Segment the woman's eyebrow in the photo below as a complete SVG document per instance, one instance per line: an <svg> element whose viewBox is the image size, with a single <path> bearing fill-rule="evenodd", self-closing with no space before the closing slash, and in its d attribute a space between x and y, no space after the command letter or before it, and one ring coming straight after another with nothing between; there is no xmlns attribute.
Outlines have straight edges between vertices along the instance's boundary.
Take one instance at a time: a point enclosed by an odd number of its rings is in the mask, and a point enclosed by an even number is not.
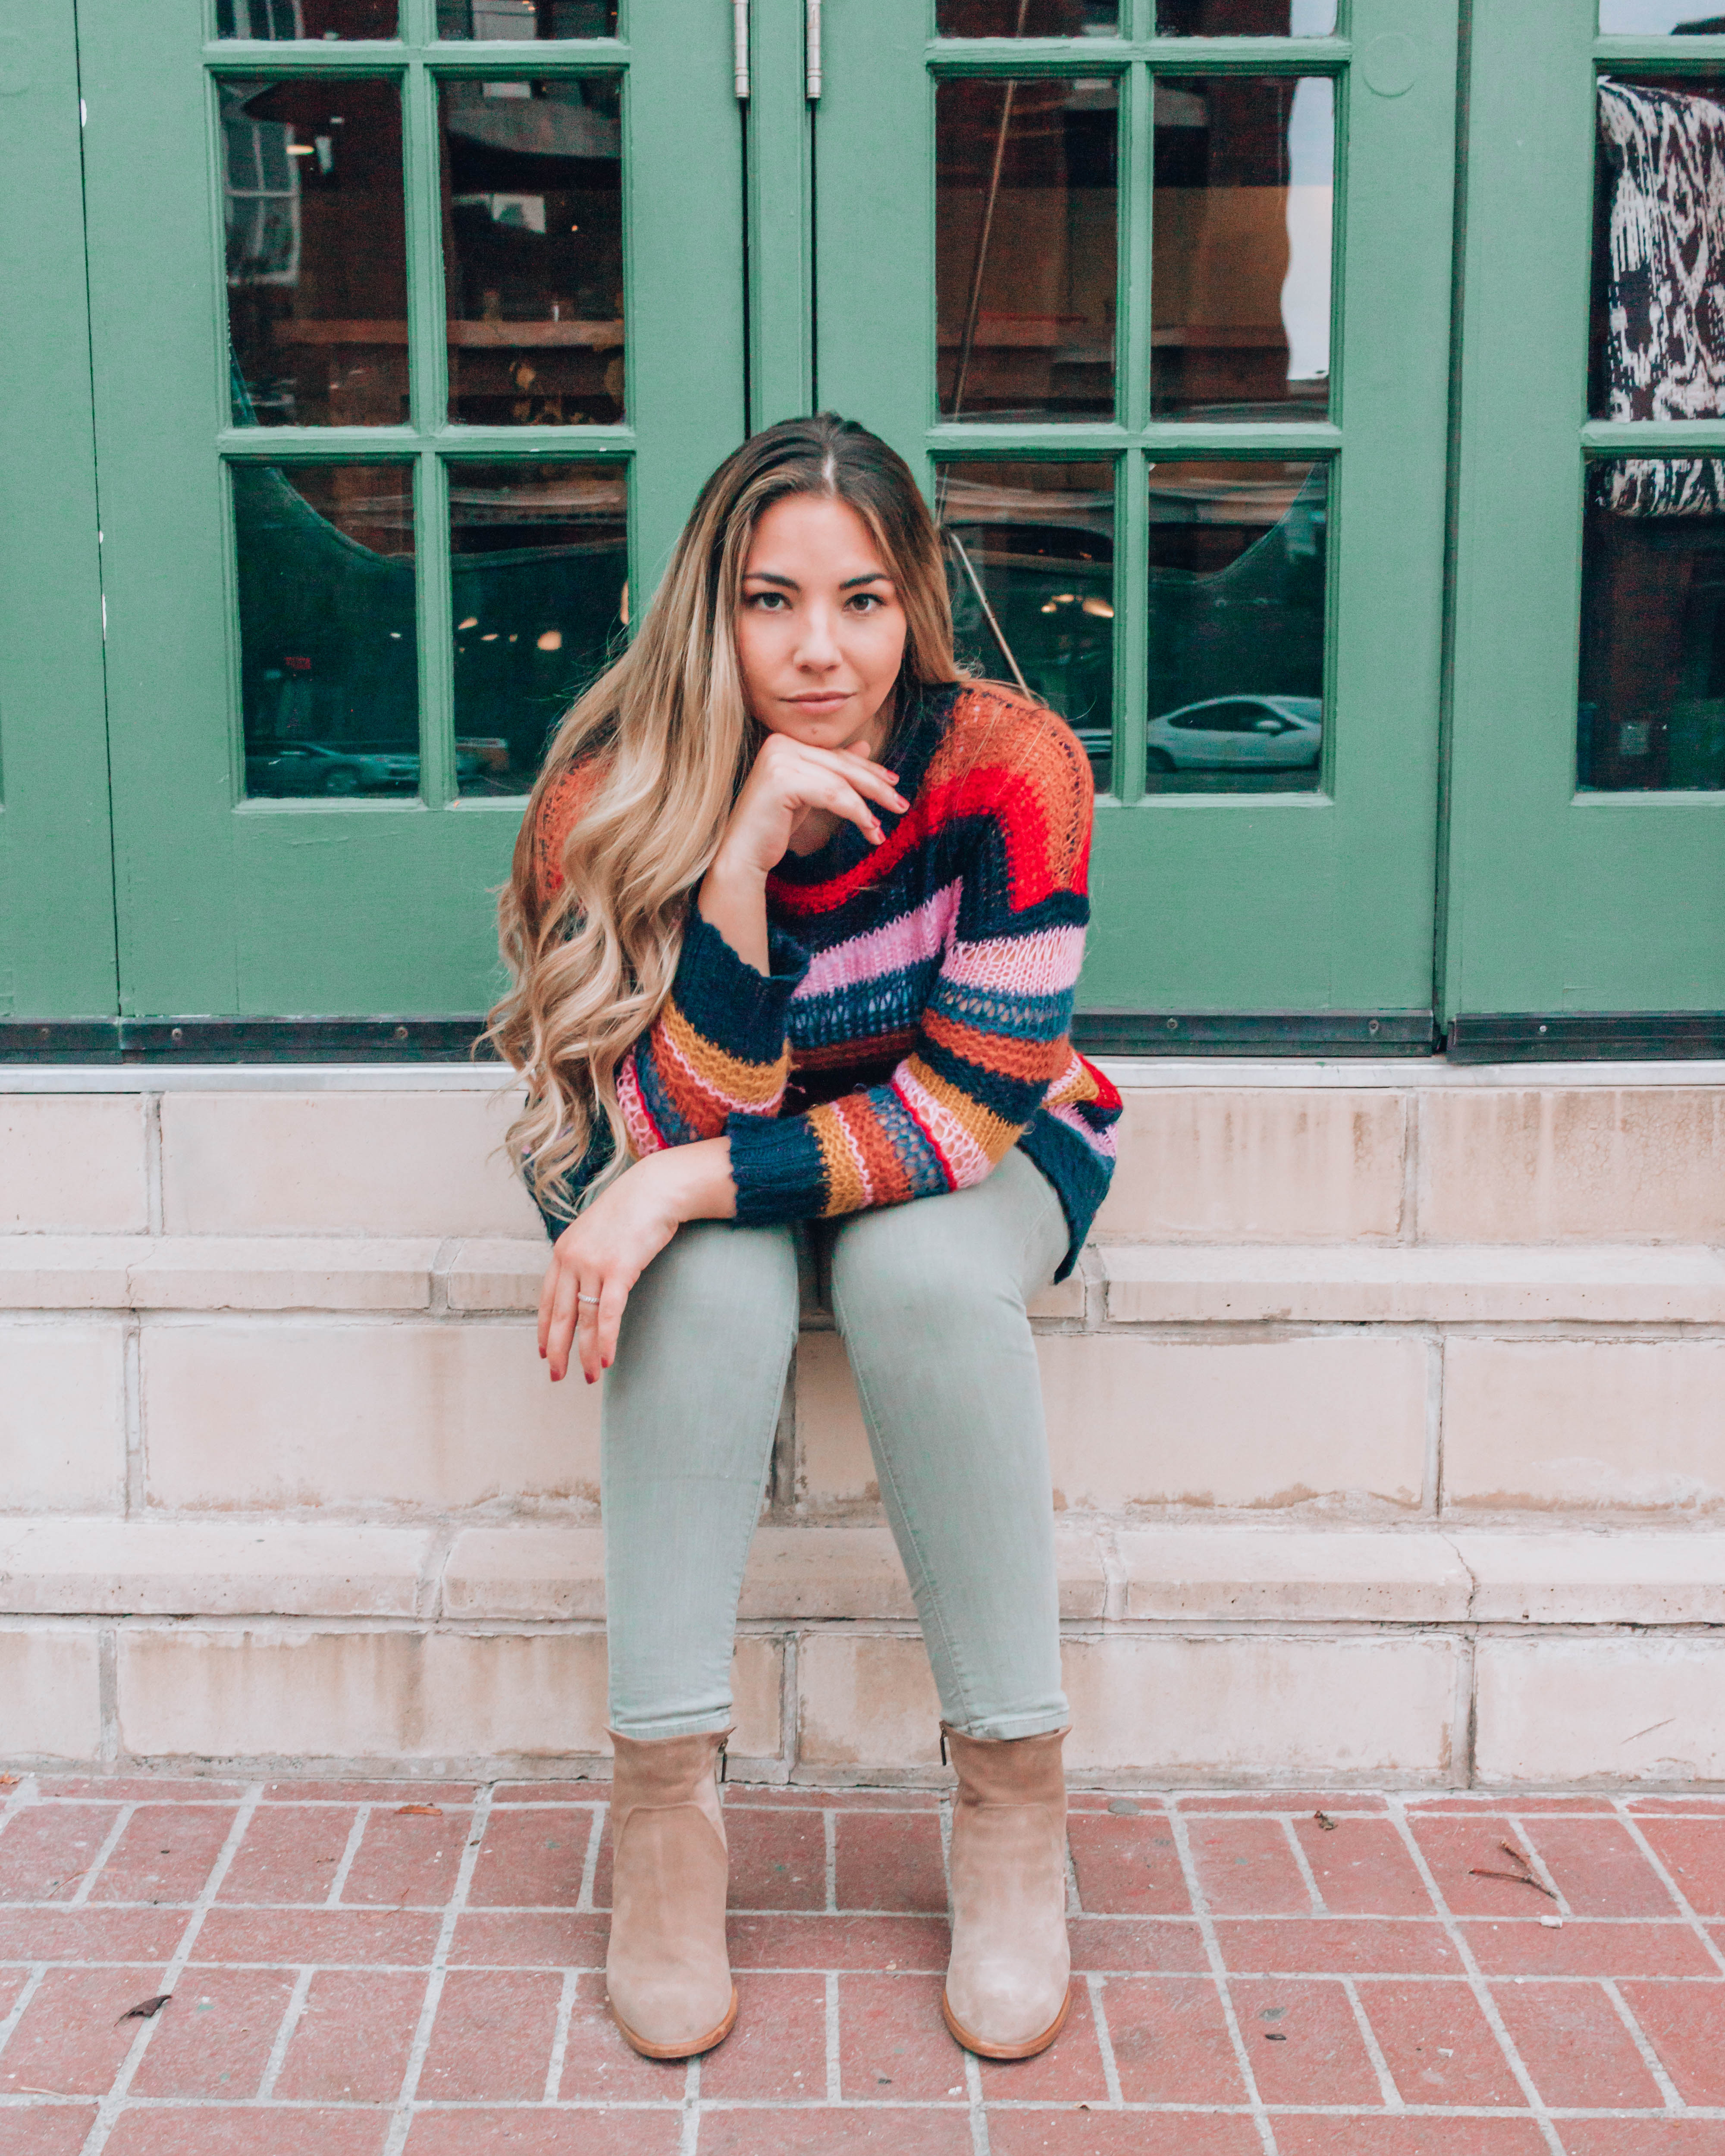
<svg viewBox="0 0 1725 2156"><path fill-rule="evenodd" d="M801 588L794 579L775 572L750 568L744 571L744 580L761 582L778 586L794 592Z"/></svg>
<svg viewBox="0 0 1725 2156"><path fill-rule="evenodd" d="M843 581L839 588L842 590L848 590L861 585L876 582L891 582L889 572L882 570L863 573Z"/></svg>

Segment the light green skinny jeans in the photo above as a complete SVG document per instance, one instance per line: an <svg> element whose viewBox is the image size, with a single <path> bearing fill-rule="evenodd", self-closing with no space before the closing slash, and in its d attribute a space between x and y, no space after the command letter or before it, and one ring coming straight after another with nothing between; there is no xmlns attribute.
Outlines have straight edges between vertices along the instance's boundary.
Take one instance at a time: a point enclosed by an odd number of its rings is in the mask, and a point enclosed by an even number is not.
<svg viewBox="0 0 1725 2156"><path fill-rule="evenodd" d="M911 1584L945 1721L973 1738L1012 1738L1064 1728L1050 1472L1035 1353L1024 1305L1055 1274L1069 1234L1055 1192L1028 1158L1015 1148L981 1185L829 1223L810 1239L829 1263L832 1309L855 1372L884 1505ZM738 1595L766 1482L788 1365L799 1328L798 1230L704 1221L685 1224L642 1276L629 1298L603 1402L602 1491L607 1573L611 1727L638 1740L725 1729L732 1720L730 1671Z"/></svg>

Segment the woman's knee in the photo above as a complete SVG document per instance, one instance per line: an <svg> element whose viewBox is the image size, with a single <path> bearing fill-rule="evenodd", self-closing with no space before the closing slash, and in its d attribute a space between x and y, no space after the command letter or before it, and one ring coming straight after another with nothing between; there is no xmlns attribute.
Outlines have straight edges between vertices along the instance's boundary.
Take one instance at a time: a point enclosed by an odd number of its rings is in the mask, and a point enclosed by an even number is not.
<svg viewBox="0 0 1725 2156"><path fill-rule="evenodd" d="M729 1222L697 1221L684 1224L638 1281L624 1313L624 1332L655 1334L669 1326L682 1341L702 1337L734 1350L751 1341L788 1342L794 1337L800 1301L793 1233L787 1227L741 1227Z"/></svg>
<svg viewBox="0 0 1725 2156"><path fill-rule="evenodd" d="M845 1224L834 1242L831 1271L834 1314L841 1331L908 1324L957 1335L970 1331L981 1320L1022 1306L1017 1243L994 1232L979 1208L973 1216L950 1198L936 1198L859 1215Z"/></svg>

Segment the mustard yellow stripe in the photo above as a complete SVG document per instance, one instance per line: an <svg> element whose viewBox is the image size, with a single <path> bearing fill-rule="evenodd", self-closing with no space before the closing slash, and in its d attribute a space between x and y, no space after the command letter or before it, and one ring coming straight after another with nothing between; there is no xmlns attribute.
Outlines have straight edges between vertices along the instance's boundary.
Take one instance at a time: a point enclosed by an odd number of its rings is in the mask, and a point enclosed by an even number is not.
<svg viewBox="0 0 1725 2156"><path fill-rule="evenodd" d="M920 1057L909 1058L908 1069L916 1080L961 1126L993 1162L1002 1159L1019 1135L1020 1126L1003 1120L972 1096L933 1071Z"/></svg>
<svg viewBox="0 0 1725 2156"><path fill-rule="evenodd" d="M868 1197L854 1147L850 1142L842 1116L834 1104L828 1104L809 1110L809 1120L819 1146L827 1186L826 1217L836 1217L862 1209Z"/></svg>
<svg viewBox="0 0 1725 2156"><path fill-rule="evenodd" d="M788 1047L770 1064L745 1061L731 1055L697 1030L673 1001L665 1004L659 1022L670 1046L681 1056L701 1083L732 1103L746 1107L771 1104L783 1091L789 1070Z"/></svg>

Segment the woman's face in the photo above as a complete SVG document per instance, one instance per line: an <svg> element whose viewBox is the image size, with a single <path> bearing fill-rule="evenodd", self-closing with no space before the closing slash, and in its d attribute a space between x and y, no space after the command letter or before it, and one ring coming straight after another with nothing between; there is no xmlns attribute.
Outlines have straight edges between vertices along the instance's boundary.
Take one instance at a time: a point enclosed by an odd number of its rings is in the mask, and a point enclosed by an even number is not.
<svg viewBox="0 0 1725 2156"><path fill-rule="evenodd" d="M747 558L736 628L737 647L747 707L760 725L810 745L835 750L855 743L878 748L891 721L891 698L904 653L907 624L899 593L864 521L848 505L825 496L792 495L776 502L758 520Z"/></svg>

